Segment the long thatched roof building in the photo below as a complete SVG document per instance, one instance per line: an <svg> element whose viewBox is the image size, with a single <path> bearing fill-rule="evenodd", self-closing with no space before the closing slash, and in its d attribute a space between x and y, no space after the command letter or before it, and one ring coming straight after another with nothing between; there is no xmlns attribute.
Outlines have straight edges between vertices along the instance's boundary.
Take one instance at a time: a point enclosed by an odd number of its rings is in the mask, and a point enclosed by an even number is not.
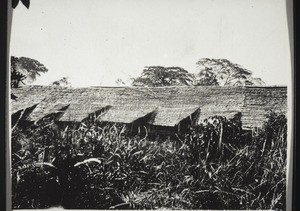
<svg viewBox="0 0 300 211"><path fill-rule="evenodd" d="M226 87L204 86L162 87L145 88L147 87L100 87L78 88L70 88L54 86L24 86L17 89L12 89L12 93L16 96L16 99L12 100L10 109L12 116L17 116L24 121L36 122L52 114L57 114L57 121L66 122L70 122L74 121L79 122L87 118L92 114L96 115L98 121L130 124L138 121L142 119L149 124L164 127L173 127L185 119L194 116L197 124L198 123L209 117L217 115L231 118L239 112L242 114L242 121L244 130L254 127L261 127L266 118L265 115L269 110L287 112L287 87Z"/></svg>

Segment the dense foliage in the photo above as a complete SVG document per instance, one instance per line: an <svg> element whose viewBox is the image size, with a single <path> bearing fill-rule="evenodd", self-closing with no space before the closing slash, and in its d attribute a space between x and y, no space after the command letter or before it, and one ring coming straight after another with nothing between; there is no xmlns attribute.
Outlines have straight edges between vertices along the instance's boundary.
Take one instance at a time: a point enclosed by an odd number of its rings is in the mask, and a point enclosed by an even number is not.
<svg viewBox="0 0 300 211"><path fill-rule="evenodd" d="M180 67L172 67L152 66L148 66L150 67L145 67L140 77L134 78L132 84L134 86L147 86L152 87L163 86L167 86L192 85L193 81L192 74L189 73L184 69Z"/></svg>
<svg viewBox="0 0 300 211"><path fill-rule="evenodd" d="M234 63L226 59L220 59L202 58L196 63L197 67L200 71L196 76L196 85L208 85L231 86L242 86L249 85L247 86L258 85L265 85L261 78L254 78L251 71L246 69L240 65Z"/></svg>
<svg viewBox="0 0 300 211"><path fill-rule="evenodd" d="M196 65L199 72L195 74L194 73L190 73L186 70L180 67L174 67L152 66L145 67L140 76L132 79L131 85L136 86L146 86L150 87L165 86L229 86L258 86L265 85L264 81L259 78L254 78L251 71L246 69L240 65L234 63L226 59L201 58L197 61ZM120 79L118 79L117 85L126 84Z"/></svg>
<svg viewBox="0 0 300 211"><path fill-rule="evenodd" d="M121 125L101 125L91 122L86 122L79 125L72 125L64 126L45 121L30 128L16 127L12 133L12 180L13 194L12 199L14 208L44 208L59 205L65 208L132 209L264 209L285 209L286 167L286 119L284 115L271 113L266 123L262 129L247 133L241 130L240 115L230 120L218 116L210 118L195 128L191 128L189 133L154 141L146 137L137 135L133 137L128 134L125 127Z"/></svg>
<svg viewBox="0 0 300 211"><path fill-rule="evenodd" d="M25 84L31 83L36 80L36 77L41 75L41 73L45 73L49 70L42 64L38 61L37 60L25 57L19 57L11 56L11 88L17 88Z"/></svg>

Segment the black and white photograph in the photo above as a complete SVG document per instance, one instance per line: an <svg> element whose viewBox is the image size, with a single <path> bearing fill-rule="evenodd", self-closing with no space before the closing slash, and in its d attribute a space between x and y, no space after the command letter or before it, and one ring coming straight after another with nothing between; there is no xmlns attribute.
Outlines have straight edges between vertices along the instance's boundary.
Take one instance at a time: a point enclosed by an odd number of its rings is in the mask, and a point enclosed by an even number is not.
<svg viewBox="0 0 300 211"><path fill-rule="evenodd" d="M289 210L289 194L292 130L292 61L288 5L288 0L74 0L10 0L11 17L9 60L10 96L9 109L10 126L9 139L11 209L96 210L120 209L134 210Z"/></svg>

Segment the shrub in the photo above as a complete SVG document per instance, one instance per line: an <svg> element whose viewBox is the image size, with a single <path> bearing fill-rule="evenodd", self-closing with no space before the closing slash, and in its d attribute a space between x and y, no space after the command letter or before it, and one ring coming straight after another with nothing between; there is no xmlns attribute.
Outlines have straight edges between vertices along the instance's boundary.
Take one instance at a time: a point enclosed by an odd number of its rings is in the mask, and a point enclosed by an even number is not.
<svg viewBox="0 0 300 211"><path fill-rule="evenodd" d="M127 132L125 127L119 124L105 125L92 122L70 125L64 127L45 121L34 128L16 128L12 135L12 156L13 208L43 208L60 205L66 208L129 209L264 209L285 209L286 165L286 119L284 115L274 113L270 113L264 127L251 137L244 135L239 115L229 120L223 117L216 116L208 119L202 124L191 129L189 133L157 142L146 137L130 136Z"/></svg>

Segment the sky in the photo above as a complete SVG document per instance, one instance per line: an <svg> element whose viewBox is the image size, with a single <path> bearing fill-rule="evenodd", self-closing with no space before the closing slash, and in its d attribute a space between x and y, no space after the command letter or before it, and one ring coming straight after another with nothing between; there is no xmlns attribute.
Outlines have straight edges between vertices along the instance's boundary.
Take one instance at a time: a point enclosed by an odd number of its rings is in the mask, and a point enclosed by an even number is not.
<svg viewBox="0 0 300 211"><path fill-rule="evenodd" d="M116 86L115 81L119 78L126 82L129 78L139 76L145 66L179 66L193 73L197 72L196 62L201 58L225 58L252 71L254 77L260 77L269 85L287 85L291 80L291 61L285 0L140 0L32 0L29 10L20 3L13 12L10 53L14 56L32 58L38 60L48 68L48 72L37 78L34 84L47 85L66 76L73 87L96 86Z"/></svg>

